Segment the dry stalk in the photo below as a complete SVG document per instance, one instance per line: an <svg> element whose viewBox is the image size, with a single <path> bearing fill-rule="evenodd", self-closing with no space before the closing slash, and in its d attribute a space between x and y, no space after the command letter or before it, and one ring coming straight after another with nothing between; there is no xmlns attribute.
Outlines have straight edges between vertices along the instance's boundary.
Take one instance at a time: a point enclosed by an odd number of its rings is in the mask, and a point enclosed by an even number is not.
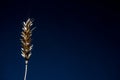
<svg viewBox="0 0 120 80"><path fill-rule="evenodd" d="M31 43L31 38L33 29L31 29L32 24L33 26L33 22L30 18L25 22L23 22L23 26L22 30L23 30L21 33L21 38L22 36L21 40L21 44L22 46L21 50L22 54L21 53L22 56L25 60L25 71L24 80L26 80L27 72L28 61L31 55L31 51L33 46Z"/></svg>

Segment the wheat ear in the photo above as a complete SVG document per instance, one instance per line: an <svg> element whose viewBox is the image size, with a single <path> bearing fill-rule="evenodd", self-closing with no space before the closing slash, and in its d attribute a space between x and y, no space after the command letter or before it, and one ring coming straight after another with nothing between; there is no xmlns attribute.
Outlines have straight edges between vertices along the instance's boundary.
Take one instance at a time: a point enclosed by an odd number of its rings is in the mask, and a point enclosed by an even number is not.
<svg viewBox="0 0 120 80"><path fill-rule="evenodd" d="M21 37L21 43L22 47L21 49L22 55L21 53L22 56L25 60L25 71L24 80L26 80L27 73L28 61L31 55L31 51L33 46L31 43L32 30L34 29L31 29L32 24L33 26L33 22L30 18L25 22L23 22L23 26L21 34L22 39Z"/></svg>

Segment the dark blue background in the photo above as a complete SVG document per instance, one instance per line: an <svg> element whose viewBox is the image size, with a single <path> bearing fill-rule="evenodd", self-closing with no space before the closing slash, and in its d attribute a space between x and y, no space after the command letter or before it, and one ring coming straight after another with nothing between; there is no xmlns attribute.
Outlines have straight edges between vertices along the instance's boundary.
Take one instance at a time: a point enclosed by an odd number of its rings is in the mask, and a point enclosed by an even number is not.
<svg viewBox="0 0 120 80"><path fill-rule="evenodd" d="M41 0L11 0L7 1L3 0L5 1L0 1L0 80L23 80L24 72L24 60L21 55L20 36L22 29L22 22L27 20L28 16L35 19L33 27L37 27L36 28L33 33L33 42L34 46L32 51L32 55L29 62L27 80L120 80L120 23L120 7L118 2L112 1L74 1L76 0L70 1L55 1L47 0L49 1L44 0L40 1Z"/></svg>

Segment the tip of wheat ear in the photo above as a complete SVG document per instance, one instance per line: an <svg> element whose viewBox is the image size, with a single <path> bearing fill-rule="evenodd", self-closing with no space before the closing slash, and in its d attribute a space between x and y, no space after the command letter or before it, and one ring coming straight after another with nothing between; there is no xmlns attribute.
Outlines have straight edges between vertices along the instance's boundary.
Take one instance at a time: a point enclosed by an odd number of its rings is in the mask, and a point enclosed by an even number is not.
<svg viewBox="0 0 120 80"><path fill-rule="evenodd" d="M25 22L23 22L23 26L21 34L22 39L21 37L21 43L22 47L21 50L22 54L21 54L23 58L25 58L26 61L28 61L31 55L31 51L33 46L31 43L32 38L31 40L32 32L33 29L31 29L32 24L33 26L33 22L29 17L28 20Z"/></svg>

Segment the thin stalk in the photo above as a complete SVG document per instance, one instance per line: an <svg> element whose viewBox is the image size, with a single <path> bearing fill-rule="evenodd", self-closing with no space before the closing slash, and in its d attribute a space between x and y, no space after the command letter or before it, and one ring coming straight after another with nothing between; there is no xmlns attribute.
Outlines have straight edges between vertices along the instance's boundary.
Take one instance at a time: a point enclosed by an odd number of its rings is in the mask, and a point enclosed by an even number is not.
<svg viewBox="0 0 120 80"><path fill-rule="evenodd" d="M29 61L26 61L25 68L24 80L26 80L27 74L28 62Z"/></svg>

